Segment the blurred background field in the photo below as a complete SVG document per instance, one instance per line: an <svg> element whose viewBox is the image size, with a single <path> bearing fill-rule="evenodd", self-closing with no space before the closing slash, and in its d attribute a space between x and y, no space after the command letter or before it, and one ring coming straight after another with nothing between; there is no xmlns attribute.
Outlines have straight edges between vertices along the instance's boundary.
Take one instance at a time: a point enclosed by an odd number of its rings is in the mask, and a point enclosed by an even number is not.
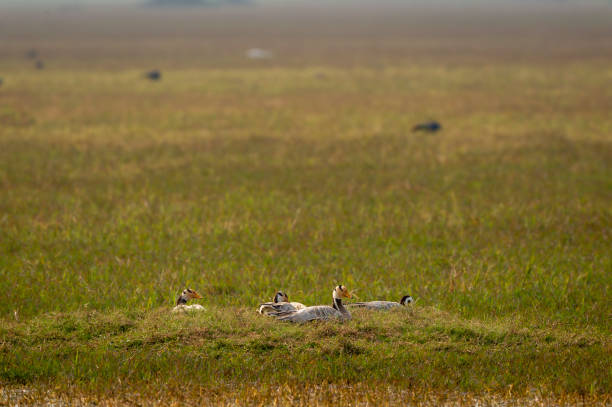
<svg viewBox="0 0 612 407"><path fill-rule="evenodd" d="M571 3L419 6L396 3L356 6L291 3L197 9L163 9L119 6L7 8L0 15L0 237L0 316L5 326L0 333L0 379L7 383L55 382L78 362L34 352L58 345L67 354L86 349L107 328L86 328L90 311L130 319L127 331L169 308L183 286L197 288L205 297L202 303L225 317L246 312L281 288L300 303L329 303L332 286L343 283L364 299L415 296L421 318L449 318L423 333L422 359L443 357L426 344L439 341L440 328L451 345L444 352L467 357L469 361L441 359L434 369L411 378L412 386L422 386L429 376L437 388L471 390L543 387L555 393L610 395L611 325L612 137L612 8L605 4L578 5ZM460 382L466 366L477 366L488 351L522 364L541 351L539 362L489 381L493 370L482 369L480 380ZM288 345L296 363L311 351L274 336L274 324L245 316L255 335L269 333L285 347L271 351L276 360L257 353L240 379L257 378L255 365L280 360ZM172 363L188 355L214 367L209 351L189 348L178 328L153 324L167 331L178 351L162 361L157 374L170 376ZM448 333L465 323L475 320L504 335L471 354L463 336ZM109 378L118 368L125 380L148 382L146 377L121 369L120 351L97 348L96 353L80 356L93 366L106 358ZM382 352L373 355L366 372L384 382L384 366L409 356ZM320 366L348 360L339 371L350 372L359 359L341 345ZM537 346L528 350L508 339L519 326L534 329ZM415 122L437 118L444 130L434 134L411 132ZM393 330L389 347L410 342L414 331ZM18 353L42 360L21 371ZM315 377L335 383L334 370L313 370ZM142 341L142 358L150 358L157 342ZM89 376L70 370L67 381L83 384ZM148 81L142 75L153 68L162 71L161 81ZM247 50L257 48L270 53L263 59L248 58ZM232 372L211 370L207 373L233 381ZM392 378L401 389L406 372L394 371ZM73 338L65 324L91 333ZM283 383L281 376L263 374L262 382ZM53 332L39 341L33 325ZM223 333L223 328L205 319L202 324ZM221 359L235 357L233 344ZM44 61L44 69L35 69L35 60ZM344 329L361 329L355 320ZM580 360L599 361L580 368ZM118 328L109 335L130 335Z"/></svg>

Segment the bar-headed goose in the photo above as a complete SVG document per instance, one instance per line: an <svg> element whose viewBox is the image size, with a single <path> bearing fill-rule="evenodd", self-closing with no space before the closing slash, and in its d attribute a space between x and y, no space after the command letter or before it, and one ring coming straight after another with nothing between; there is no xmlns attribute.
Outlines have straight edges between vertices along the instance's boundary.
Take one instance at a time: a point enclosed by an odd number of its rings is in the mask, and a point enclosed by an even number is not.
<svg viewBox="0 0 612 407"><path fill-rule="evenodd" d="M296 302L289 302L289 298L287 294L279 290L275 295L272 302L269 302L261 304L258 310L259 313L266 315L273 313L282 312L291 312L300 310L306 308L303 304Z"/></svg>
<svg viewBox="0 0 612 407"><path fill-rule="evenodd" d="M401 298L400 302L384 301L357 302L355 303L347 304L347 307L362 308L372 309L377 310L388 310L397 307L406 306L413 303L413 299L410 295L406 295Z"/></svg>
<svg viewBox="0 0 612 407"><path fill-rule="evenodd" d="M332 292L333 306L327 306L323 305L306 307L300 310L291 312L279 312L270 314L282 321L301 323L317 320L323 320L334 319L347 320L351 318L349 311L342 305L342 298L350 298L352 297L347 288L341 285L337 285Z"/></svg>
<svg viewBox="0 0 612 407"><path fill-rule="evenodd" d="M176 306L173 308L172 312L176 313L178 312L195 311L202 311L206 309L203 306L198 304L186 305L190 299L199 299L203 298L201 295L191 288L186 288L181 294L178 298L176 302Z"/></svg>

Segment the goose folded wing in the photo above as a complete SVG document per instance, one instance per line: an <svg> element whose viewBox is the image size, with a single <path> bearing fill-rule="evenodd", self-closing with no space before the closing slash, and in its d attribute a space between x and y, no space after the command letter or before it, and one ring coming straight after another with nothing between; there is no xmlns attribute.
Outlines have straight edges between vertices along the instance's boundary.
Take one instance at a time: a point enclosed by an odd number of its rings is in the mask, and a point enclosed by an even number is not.
<svg viewBox="0 0 612 407"><path fill-rule="evenodd" d="M261 314L267 314L270 312L274 312L274 308L272 307L276 304L272 302L266 302L268 303L264 303L260 304L258 311Z"/></svg>
<svg viewBox="0 0 612 407"><path fill-rule="evenodd" d="M332 307L328 306L315 306L311 307L307 307L301 310L295 312L281 313L277 316L279 320L293 322L306 322L314 320L324 320L334 318L342 317L342 313Z"/></svg>
<svg viewBox="0 0 612 407"><path fill-rule="evenodd" d="M304 304L296 302L290 302L291 305L297 310L301 310L306 308L306 306Z"/></svg>
<svg viewBox="0 0 612 407"><path fill-rule="evenodd" d="M288 303L290 302L281 302L277 303L269 302L260 305L259 312L262 314L267 314L269 315L274 313L283 312L295 312L306 307L302 304L294 302Z"/></svg>
<svg viewBox="0 0 612 407"><path fill-rule="evenodd" d="M371 301L369 302L359 302L348 304L347 303L347 307L363 308L376 309L382 309L380 310L389 309L395 307L400 306L400 304L395 302L387 301Z"/></svg>

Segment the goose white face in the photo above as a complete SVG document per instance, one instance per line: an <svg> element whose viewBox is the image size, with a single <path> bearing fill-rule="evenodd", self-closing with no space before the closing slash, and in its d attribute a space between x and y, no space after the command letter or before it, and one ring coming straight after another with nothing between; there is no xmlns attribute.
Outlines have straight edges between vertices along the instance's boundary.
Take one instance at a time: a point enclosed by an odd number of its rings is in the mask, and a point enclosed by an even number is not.
<svg viewBox="0 0 612 407"><path fill-rule="evenodd" d="M407 305L413 303L414 300L413 299L410 295L407 295L401 298L400 304L405 305Z"/></svg>
<svg viewBox="0 0 612 407"><path fill-rule="evenodd" d="M345 286L341 285L338 286L337 285L333 291L332 295L334 299L345 298L352 298L351 294Z"/></svg>
<svg viewBox="0 0 612 407"><path fill-rule="evenodd" d="M283 302L289 302L289 299L287 295L283 292L279 291L280 292L277 292L274 298L274 302L276 303Z"/></svg>
<svg viewBox="0 0 612 407"><path fill-rule="evenodd" d="M194 290L189 288L187 288L182 292L182 296L183 296L190 299L199 299L203 298L201 295Z"/></svg>

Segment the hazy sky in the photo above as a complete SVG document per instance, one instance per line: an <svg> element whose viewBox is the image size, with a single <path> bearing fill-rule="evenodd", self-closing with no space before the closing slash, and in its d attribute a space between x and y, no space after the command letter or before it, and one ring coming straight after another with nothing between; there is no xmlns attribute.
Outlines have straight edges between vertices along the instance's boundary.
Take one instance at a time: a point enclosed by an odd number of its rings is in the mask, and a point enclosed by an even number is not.
<svg viewBox="0 0 612 407"><path fill-rule="evenodd" d="M0 0L0 5L63 5L108 4L142 4L148 0ZM458 3L467 2L480 2L484 3L499 2L510 2L527 4L532 3L597 3L610 3L612 0L431 0L427 1L421 0L395 0L399 2L421 2L419 3L440 2ZM270 2L278 3L304 1L306 0L254 0L252 1L261 3ZM354 0L309 0L313 2L320 2L349 3ZM373 3L379 0L372 0ZM356 0L362 2L364 0Z"/></svg>
<svg viewBox="0 0 612 407"><path fill-rule="evenodd" d="M91 4L134 4L143 3L143 0L0 0L0 4L21 5L38 5L42 4L55 5L68 5Z"/></svg>
<svg viewBox="0 0 612 407"><path fill-rule="evenodd" d="M509 3L529 5L530 4L570 4L577 5L600 4L608 4L612 7L612 0L383 0L388 2L429 4L436 3L438 4L443 3L459 5L463 3L480 4ZM53 7L60 6L97 5L139 5L147 3L149 0L0 0L0 7L5 6L13 7L16 6L49 6ZM360 3L369 2L366 0L250 0L254 3L295 3L300 2L323 3L350 4L351 2ZM368 0L373 3L379 2L382 0Z"/></svg>

